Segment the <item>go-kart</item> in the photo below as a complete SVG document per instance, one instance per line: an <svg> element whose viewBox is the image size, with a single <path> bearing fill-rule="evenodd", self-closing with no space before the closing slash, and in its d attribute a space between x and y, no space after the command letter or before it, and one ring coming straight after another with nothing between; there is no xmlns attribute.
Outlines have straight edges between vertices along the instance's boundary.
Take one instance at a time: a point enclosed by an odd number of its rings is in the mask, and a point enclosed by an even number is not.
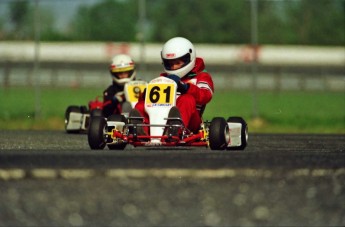
<svg viewBox="0 0 345 227"><path fill-rule="evenodd" d="M103 102L99 100L103 97L99 96L92 100L88 103L88 107L86 106L82 106L74 105L68 106L65 112L65 129L67 133L76 133L87 132L91 118L95 116L102 116ZM134 107L138 100L140 94L146 87L147 82L139 80L137 81L131 81L125 84L124 89L124 93L126 101L122 103L119 107L123 115L128 116L130 110Z"/></svg>
<svg viewBox="0 0 345 227"><path fill-rule="evenodd" d="M145 104L145 110L148 114L150 123L148 124L144 123L143 119L134 108L127 118L123 115L115 114L105 118L101 116L97 116L92 119L88 132L88 141L90 148L95 150L102 149L106 146L111 150L123 150L129 144L135 147L140 146L198 146L209 147L213 150L243 150L247 146L248 134L248 128L244 119L240 117L230 117L226 120L222 117L214 117L211 122L203 121L198 132L191 132L183 123L176 105L176 94L177 84L172 80L165 77L158 77L149 82L146 87Z"/></svg>

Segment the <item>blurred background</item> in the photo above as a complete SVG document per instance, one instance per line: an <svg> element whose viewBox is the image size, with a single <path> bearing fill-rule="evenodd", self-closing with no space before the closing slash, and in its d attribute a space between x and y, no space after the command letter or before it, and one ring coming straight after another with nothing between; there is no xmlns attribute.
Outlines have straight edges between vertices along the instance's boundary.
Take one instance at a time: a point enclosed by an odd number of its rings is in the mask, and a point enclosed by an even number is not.
<svg viewBox="0 0 345 227"><path fill-rule="evenodd" d="M160 51L164 42L175 36L182 36L191 40L196 46L197 55L205 59L207 70L212 74L216 89L223 98L215 96L214 108L222 109L220 113L224 115L230 112L252 119L251 123L254 129L285 116L280 113L290 112L292 108L300 111L304 104L280 106L281 102L293 102L297 99L303 99L304 103L314 102L313 109L307 107L305 115L293 113L291 118L306 118L323 108L329 116L320 127L327 125L336 126L336 132L345 132L345 9L345 0L214 0L210 1L188 0L1 0L0 5L0 86L2 87L1 100L0 128L6 128L4 122L12 119L31 118L47 118L51 115L47 98L62 110L56 116L63 115L64 106L78 102L82 105L103 91L111 82L108 67L111 57L118 53L131 54L137 64L138 78L148 80L158 76L162 69ZM21 92L28 91L27 100L30 104L25 110L18 111L18 105L7 104L17 97L13 93L18 88ZM76 92L62 100L54 100L54 97L72 89ZM86 99L72 98L76 93L81 93ZM310 124L305 120L299 128L308 128ZM46 90L55 91L55 95L46 95ZM211 117L215 112L205 112L206 116ZM311 122L324 121L318 117ZM244 101L239 97L248 96ZM270 104L275 108L267 109ZM85 88L90 94L84 94ZM286 126L292 121L286 120Z"/></svg>

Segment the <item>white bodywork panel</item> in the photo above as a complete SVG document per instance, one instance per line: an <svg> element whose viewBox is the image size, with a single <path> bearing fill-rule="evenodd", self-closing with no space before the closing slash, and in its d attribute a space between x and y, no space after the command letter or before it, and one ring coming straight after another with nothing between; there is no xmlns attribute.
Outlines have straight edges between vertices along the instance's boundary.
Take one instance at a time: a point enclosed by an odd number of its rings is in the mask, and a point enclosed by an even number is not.
<svg viewBox="0 0 345 227"><path fill-rule="evenodd" d="M69 121L66 127L66 130L87 130L88 126L89 125L86 125L89 119L90 115L91 114L79 113L71 112L69 116Z"/></svg>
<svg viewBox="0 0 345 227"><path fill-rule="evenodd" d="M109 127L113 126L114 128L115 129L121 132L123 132L123 127L124 129L125 124L124 122L108 121L107 122L107 126Z"/></svg>
<svg viewBox="0 0 345 227"><path fill-rule="evenodd" d="M241 139L241 135L242 125L241 123L236 123L228 122L230 137L230 142L229 142L227 147L237 147L242 145Z"/></svg>
<svg viewBox="0 0 345 227"><path fill-rule="evenodd" d="M148 82L139 80L137 81L131 81L125 84L124 88L124 92L126 100L131 104L131 105L133 109L138 101L139 96L144 90L146 87L147 83Z"/></svg>
<svg viewBox="0 0 345 227"><path fill-rule="evenodd" d="M152 125L166 125L167 121L166 119L168 115L171 108L176 105L176 91L177 87L176 83L172 80L168 78L164 77L159 77L149 81L151 82L147 85L145 101L145 110L149 116L151 126ZM150 136L162 136L165 128L164 127L160 127L150 126ZM153 138L151 141L153 143L160 143L160 139ZM155 98L157 100L151 100Z"/></svg>

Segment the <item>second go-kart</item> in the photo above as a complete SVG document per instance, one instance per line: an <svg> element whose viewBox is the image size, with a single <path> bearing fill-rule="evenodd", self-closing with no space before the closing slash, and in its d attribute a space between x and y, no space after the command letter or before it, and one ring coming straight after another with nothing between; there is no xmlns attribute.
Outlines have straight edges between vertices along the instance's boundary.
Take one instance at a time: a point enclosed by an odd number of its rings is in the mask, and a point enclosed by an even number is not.
<svg viewBox="0 0 345 227"><path fill-rule="evenodd" d="M91 118L95 116L102 116L103 102L98 99L103 97L97 97L88 103L88 107L86 106L82 106L74 105L68 106L65 112L65 129L67 133L74 133L87 132ZM137 81L131 81L125 84L124 89L124 94L127 101L121 104L120 108L123 115L128 116L129 112L134 106L137 102L140 94L146 87L147 82L139 80Z"/></svg>
<svg viewBox="0 0 345 227"><path fill-rule="evenodd" d="M145 105L145 109L149 116L150 124L143 123L143 118L134 108L131 112L128 117L116 114L110 116L107 119L101 116L97 116L92 119L88 132L88 142L91 149L104 149L106 145L110 150L123 150L127 145L140 146L199 146L208 147L214 150L244 150L247 145L248 135L248 128L244 119L240 117L230 117L226 120L222 117L214 117L211 122L205 121L201 124L198 132L194 133L186 128L181 119L179 111L175 105L176 99L176 83L171 79L164 77L158 77L147 84L146 88ZM147 130L143 130L146 126Z"/></svg>

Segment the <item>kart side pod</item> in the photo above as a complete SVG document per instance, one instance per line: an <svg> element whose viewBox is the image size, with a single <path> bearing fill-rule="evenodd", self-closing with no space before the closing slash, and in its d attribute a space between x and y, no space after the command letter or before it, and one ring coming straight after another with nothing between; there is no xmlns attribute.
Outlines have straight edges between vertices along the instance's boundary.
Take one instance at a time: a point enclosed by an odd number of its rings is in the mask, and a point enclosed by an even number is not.
<svg viewBox="0 0 345 227"><path fill-rule="evenodd" d="M247 145L248 137L248 128L247 124L243 118L239 117L229 117L227 121L227 124L229 128L229 138L230 140L228 144L226 149L229 150L244 150Z"/></svg>
<svg viewBox="0 0 345 227"><path fill-rule="evenodd" d="M84 106L68 106L68 107L65 112L65 129L67 133L79 133L82 131L86 131L89 123L90 114L88 112L86 107Z"/></svg>

